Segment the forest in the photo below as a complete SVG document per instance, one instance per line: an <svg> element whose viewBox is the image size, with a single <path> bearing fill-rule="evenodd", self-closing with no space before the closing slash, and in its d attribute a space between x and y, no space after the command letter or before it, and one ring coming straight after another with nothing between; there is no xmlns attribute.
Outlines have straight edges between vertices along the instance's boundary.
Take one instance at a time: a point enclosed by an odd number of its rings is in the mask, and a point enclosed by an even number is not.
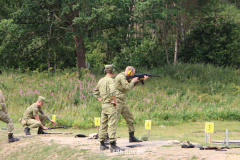
<svg viewBox="0 0 240 160"><path fill-rule="evenodd" d="M49 69L53 71L62 70L69 68L89 68L97 70L107 64L112 63L118 68L122 69L128 65L131 65L137 68L145 67L149 69L161 66L170 65L174 66L179 62L183 63L198 64L196 63L210 64L217 66L232 66L236 68L240 65L240 58L239 54L240 47L239 43L240 37L240 0L120 0L102 0L100 1L92 0L0 0L0 70L18 70L22 72L37 70L41 72Z"/></svg>

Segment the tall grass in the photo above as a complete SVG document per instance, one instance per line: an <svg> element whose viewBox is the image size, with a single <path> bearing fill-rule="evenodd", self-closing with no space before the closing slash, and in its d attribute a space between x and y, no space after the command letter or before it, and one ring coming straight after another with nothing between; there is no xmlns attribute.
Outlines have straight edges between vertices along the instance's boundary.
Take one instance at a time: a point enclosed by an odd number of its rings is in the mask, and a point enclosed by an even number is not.
<svg viewBox="0 0 240 160"><path fill-rule="evenodd" d="M136 124L143 124L145 119L151 119L153 124L174 125L189 121L230 120L240 120L240 114L238 105L240 101L239 95L240 89L240 72L232 67L215 67L211 65L197 64L178 64L174 67L169 65L158 68L154 68L148 71L139 69L138 73L150 73L163 75L161 78L149 78L146 82L144 86L140 84L127 94L127 103L134 116ZM87 128L94 126L94 117L100 117L101 109L101 104L91 95L98 80L105 75L93 74L86 70L69 70L53 72L49 71L40 73L37 71L22 73L11 71L3 71L0 77L0 87L4 94L10 115L15 122L23 115L25 109L30 105L35 102L39 95L46 97L47 103L43 106L43 110L51 116L53 114L57 115L57 121L58 125L72 125L76 127ZM118 126L127 125L121 116Z"/></svg>

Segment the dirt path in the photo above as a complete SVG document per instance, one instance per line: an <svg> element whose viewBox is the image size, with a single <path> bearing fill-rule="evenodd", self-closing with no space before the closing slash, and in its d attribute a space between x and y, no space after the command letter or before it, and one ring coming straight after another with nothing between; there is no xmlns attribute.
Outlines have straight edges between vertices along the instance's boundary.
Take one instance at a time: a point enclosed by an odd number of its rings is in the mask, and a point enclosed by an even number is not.
<svg viewBox="0 0 240 160"><path fill-rule="evenodd" d="M227 149L227 151L203 150L198 149L200 148L183 149L180 145L176 145L170 146L169 141L165 140L145 141L141 143L128 143L128 139L118 138L117 145L125 149L125 151L120 153L112 153L108 150L103 152L99 152L99 143L96 139L80 138L74 138L74 135L61 135L57 134L45 135L39 135L33 134L32 136L28 137L22 134L18 134L14 136L22 138L19 142L11 143L12 144L5 143L1 146L0 153L0 159L4 159L9 156L13 153L17 155L17 150L24 150L24 147L36 144L46 144L51 146L51 144L58 144L62 146L69 146L74 149L76 148L90 151L90 153L98 154L102 154L110 159L116 157L125 159L129 158L136 159L174 159L179 160L177 159L186 160L198 159L205 160L231 160L240 159L240 149ZM144 146L133 148L126 147L127 145L131 145L134 144L140 144ZM76 159L84 159L82 156ZM52 156L50 159L54 159Z"/></svg>

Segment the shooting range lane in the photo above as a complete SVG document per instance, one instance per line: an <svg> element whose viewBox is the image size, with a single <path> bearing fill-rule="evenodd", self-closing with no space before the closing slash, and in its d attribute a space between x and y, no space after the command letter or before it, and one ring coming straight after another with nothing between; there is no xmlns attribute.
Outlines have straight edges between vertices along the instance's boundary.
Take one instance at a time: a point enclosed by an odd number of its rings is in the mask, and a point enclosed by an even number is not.
<svg viewBox="0 0 240 160"><path fill-rule="evenodd" d="M203 159L207 160L218 159L222 160L229 159L240 159L239 148L233 149L227 149L227 151L223 152L212 150L199 150L199 148L183 148L178 144L171 146L170 140L156 140L146 141L139 143L129 143L127 138L117 138L117 145L124 148L128 152L124 152L120 156L119 153L112 153L108 150L104 151L104 155L111 157L125 157L145 159L152 159L150 160L157 159L190 159L193 157L199 157L196 159ZM23 148L29 144L42 142L40 143L45 144L51 145L53 143L59 144L65 146L69 146L76 149L87 149L89 154L91 153L100 154L99 147L99 143L97 139L86 139L89 137L79 138L74 138L77 133L74 133L70 135L59 134L55 134L37 135L34 133L30 137L25 138L24 133L16 134L17 137L24 137L18 142L14 143L15 148L13 150L12 147L13 144L6 143L3 150L0 150L0 154L3 154L8 151L12 151ZM126 146L135 144L140 144L145 146L133 148L126 147Z"/></svg>
<svg viewBox="0 0 240 160"><path fill-rule="evenodd" d="M112 153L108 150L104 151L104 154L108 156L113 157L117 155L120 155L124 157L131 157L147 159L157 159L161 158L174 159L184 159L188 158L197 157L200 159L210 160L214 159L223 160L228 159L229 154L239 153L239 149L229 149L224 152L220 152L213 150L207 150L203 151L198 148L191 148L189 149L181 148L180 145L174 145L171 147L162 147L165 146L169 146L171 141L165 140L156 140L146 141L139 143L129 143L128 138L117 138L117 145L126 150L122 153ZM53 141L56 143L67 145L70 145L74 147L79 147L83 149L88 149L95 153L99 153L99 143L97 139L86 139L89 137L83 138L74 138L73 136L65 135L50 135L41 137L41 142L48 142ZM126 146L132 145L139 144L144 146L132 148ZM232 159L240 159L240 155L231 155L231 157L235 157Z"/></svg>
<svg viewBox="0 0 240 160"><path fill-rule="evenodd" d="M171 141L165 140L156 140L146 141L139 143L129 143L128 138L117 138L117 145L123 148L125 148L125 152L121 153L112 153L108 150L104 151L104 154L108 156L113 157L121 154L122 157L130 157L148 159L157 159L161 158L172 159L184 159L188 158L197 157L200 159L210 160L215 159L221 160L230 159L240 159L240 155L233 155L239 153L239 149L229 149L225 152L221 152L213 150L205 150L203 151L198 148L188 148L190 149L183 148L179 145L174 145L170 147L163 147L171 145ZM79 148L83 149L87 149L94 153L100 153L99 148L99 143L97 139L88 139L88 137L80 138L74 138L75 134L71 135L56 135L50 134L52 135L41 135L40 140L42 143L46 143L53 142L64 145L68 145ZM135 144L141 145L141 147L137 147L133 148L127 147L125 146L133 145Z"/></svg>

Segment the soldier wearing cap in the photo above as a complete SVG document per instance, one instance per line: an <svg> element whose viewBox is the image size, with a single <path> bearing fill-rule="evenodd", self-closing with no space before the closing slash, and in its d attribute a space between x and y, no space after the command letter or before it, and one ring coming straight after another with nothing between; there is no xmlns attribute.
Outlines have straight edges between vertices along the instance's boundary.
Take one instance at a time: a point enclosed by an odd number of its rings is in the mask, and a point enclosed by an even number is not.
<svg viewBox="0 0 240 160"><path fill-rule="evenodd" d="M3 95L1 89L0 92L0 121L2 121L8 124L7 127L8 137L8 141L9 143L17 141L19 141L19 138L15 138L13 137L14 129L13 122L11 118L10 118L6 109L6 106Z"/></svg>
<svg viewBox="0 0 240 160"><path fill-rule="evenodd" d="M116 140L117 120L117 109L116 92L114 84L114 80L112 79L113 75L114 66L112 65L105 65L105 70L106 75L104 78L100 79L94 91L94 95L102 104L101 122L100 127L99 136L100 146L100 150L102 151L110 148L106 146L104 142L105 138L105 134L108 130L109 138L109 140L111 145L110 152L116 152L123 151L125 150L121 148L116 145Z"/></svg>
<svg viewBox="0 0 240 160"><path fill-rule="evenodd" d="M23 118L26 122L26 126L27 126L24 130L25 134L27 135L31 135L30 132L30 128L38 128L39 126L38 133L39 134L47 134L47 132L42 131L44 130L48 130L48 127L45 127L46 119L47 119L55 125L56 125L56 122L50 119L48 115L47 115L43 112L41 107L43 106L45 102L45 98L41 96L40 95L36 103L34 103L26 109L24 113ZM41 115L38 115L38 113L41 113Z"/></svg>

